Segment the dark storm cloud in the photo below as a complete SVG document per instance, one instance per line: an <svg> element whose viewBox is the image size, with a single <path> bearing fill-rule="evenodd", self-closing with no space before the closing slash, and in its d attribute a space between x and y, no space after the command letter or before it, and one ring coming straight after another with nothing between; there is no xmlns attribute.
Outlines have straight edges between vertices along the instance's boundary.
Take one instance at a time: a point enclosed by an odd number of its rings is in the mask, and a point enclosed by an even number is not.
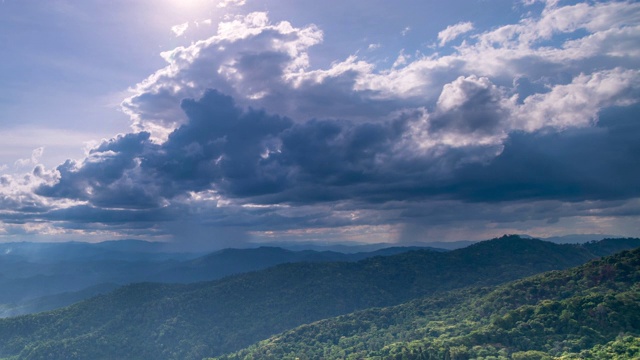
<svg viewBox="0 0 640 360"><path fill-rule="evenodd" d="M102 207L146 208L158 205L149 190L153 189L153 185L146 182L134 172L138 165L137 160L144 156L146 152L157 151L156 147L149 142L149 133L142 132L122 135L103 143L91 150L88 157L81 163L69 160L56 168L59 173L59 180L53 185L44 184L37 188L35 192L42 196L90 201L94 205Z"/></svg>
<svg viewBox="0 0 640 360"><path fill-rule="evenodd" d="M281 191L283 186L287 186L287 167L277 163L270 154L279 152L281 144L280 134L294 124L291 120L256 110L243 111L236 106L231 98L214 91L209 91L199 100L185 100L182 105L189 121L174 131L164 143L156 144L149 140L149 134L145 132L124 135L103 143L90 151L89 157L80 164L69 160L57 168L59 179L54 185L44 184L37 189L38 195L88 201L96 207L131 208L152 208L162 205L164 201L187 193L215 189L229 196L241 197Z"/></svg>
<svg viewBox="0 0 640 360"><path fill-rule="evenodd" d="M151 143L148 133L128 134L103 143L91 151L89 157L81 164L69 161L56 168L60 174L60 180L52 185L42 185L37 192L44 196L86 200L98 207L145 208L156 206L164 200L189 193L213 189L227 197L245 199L267 197L261 201L274 202L312 202L344 199L351 196L350 192L360 185L389 183L388 175L382 174L390 164L388 158L395 143L406 130L406 119L385 123L353 123L335 120L315 120L294 124L292 120L251 109L243 111L235 105L232 98L214 91L208 91L200 100L184 100L182 106L189 120L173 132L165 142L159 145Z"/></svg>
<svg viewBox="0 0 640 360"><path fill-rule="evenodd" d="M282 94L288 101L287 107L295 109L298 116L306 116L302 114L312 114L316 117L334 117L368 119L376 119L384 116L397 109L399 104L406 105L419 103L418 101L393 99L385 99L380 95L379 91L362 89L354 91L360 73L354 69L342 72L338 75L324 77L321 82L313 78L304 80L296 87L295 91L291 91L288 85L279 93L273 93L265 97L265 104L282 102Z"/></svg>
<svg viewBox="0 0 640 360"><path fill-rule="evenodd" d="M215 188L230 194L246 195L278 191L286 184L286 173L282 173L278 166L274 166L270 154L279 151L279 133L292 126L292 121L286 118L266 114L265 112L251 109L244 111L236 107L231 97L223 95L215 91L209 91L199 100L184 100L182 106L189 119L188 123L175 130L156 152L148 156L142 161L141 169L160 181L162 196L171 197L189 191L199 191Z"/></svg>
<svg viewBox="0 0 640 360"><path fill-rule="evenodd" d="M372 181L379 182L381 166L385 166L383 157L390 152L392 146L402 133L402 123L365 123L354 125L350 123L333 120L312 120L305 123L296 125L282 134L282 152L279 156L283 163L292 167L296 176L296 183L301 184L309 188L315 188L317 192L306 196L324 197L332 200L349 197L349 193L342 193L340 188L366 184Z"/></svg>
<svg viewBox="0 0 640 360"><path fill-rule="evenodd" d="M50 211L47 215L47 219L55 221L61 221L73 224L72 227L79 226L76 224L83 224L95 222L99 219L98 222L112 226L119 224L152 223L159 221L167 221L175 218L175 214L172 210L165 208L148 209L143 211L128 209L107 209L86 205L81 205L68 208Z"/></svg>
<svg viewBox="0 0 640 360"><path fill-rule="evenodd" d="M457 171L455 180L446 191L456 194L457 198L470 201L498 201L519 200L554 199L570 201L627 199L640 196L640 187L637 182L640 177L640 143L638 139L640 124L637 119L640 105L626 107L610 108L600 113L600 121L595 128L569 129L559 133L542 131L534 134L518 133L511 134L501 155L487 165L472 164Z"/></svg>
<svg viewBox="0 0 640 360"><path fill-rule="evenodd" d="M354 187L371 182L382 182L380 171L396 142L406 130L407 118L385 123L354 123L346 121L313 119L306 122L295 123L290 119L251 109L244 111L235 106L232 98L214 91L209 91L199 101L185 100L182 106L188 118L188 123L175 130L156 152L142 159L141 170L146 174L150 174L162 188L161 194L166 197L172 197L188 191L199 191L214 189L226 197L266 203L311 202L337 200L349 198Z"/></svg>
<svg viewBox="0 0 640 360"><path fill-rule="evenodd" d="M634 134L640 133L640 125L633 116L640 110L639 106L618 108L603 112L598 127L567 130L563 132L511 133L500 155L488 161L469 161L470 156L497 151L491 146L442 147L437 156L408 154L398 149L399 143L411 134L413 118L407 117L388 122L358 123L336 120L312 120L296 123L287 118L252 109L244 111L235 105L232 98L210 90L201 100L185 100L182 106L189 121L174 131L163 144L153 144L146 133L128 134L98 145L81 165L68 161L57 168L61 176L56 184L40 186L39 195L86 200L95 207L140 209L157 207L165 201L193 192L212 190L227 198L263 204L287 203L300 205L346 200L375 204L391 201L416 201L433 197L485 202L528 200L567 200L571 201L623 199L640 196L637 180L640 176L640 147ZM489 89L475 87L461 97L466 100L452 110L452 118L436 117L435 126L453 126L460 131L476 132L500 119L499 106L485 105L495 103ZM466 107L472 103L482 103L477 107Z"/></svg>

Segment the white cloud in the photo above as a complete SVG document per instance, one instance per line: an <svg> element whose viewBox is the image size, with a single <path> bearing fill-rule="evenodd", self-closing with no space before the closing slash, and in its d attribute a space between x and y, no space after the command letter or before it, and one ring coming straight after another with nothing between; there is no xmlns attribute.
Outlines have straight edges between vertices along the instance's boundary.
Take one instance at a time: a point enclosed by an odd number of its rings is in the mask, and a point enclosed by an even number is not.
<svg viewBox="0 0 640 360"><path fill-rule="evenodd" d="M118 159L129 147L111 151L107 142L95 144L84 160L71 161L52 171L38 164L42 152L20 160L20 166L34 168L29 174L0 176L0 212L8 222L20 211L26 220L35 218L68 219L73 216L83 223L64 225L87 231L100 231L100 221L111 216L128 232L169 231L166 224L154 229L134 230L130 214L110 206L146 192L153 195L162 182L150 169L176 166L176 177L161 185L169 189L160 203L139 203L141 216L162 222L178 213L213 226L242 222L259 233L296 232L305 238L312 227L325 237L329 228L361 235L367 223L386 223L380 234L390 234L390 228L410 217L450 228L454 225L467 226L465 236L484 226L489 233L488 218L506 222L498 230L517 228L520 220L540 221L551 212L554 216L588 216L594 207L606 212L606 205L556 202L558 207L569 206L575 210L540 211L544 203L488 205L477 198L480 187L473 187L477 178L462 178L459 183L447 183L461 164L482 163L487 166L505 159L495 157L508 147L504 139L534 138L523 133L545 130L551 132L592 126L603 108L638 102L640 87L638 65L640 58L640 4L629 2L587 2L571 6L561 6L550 0L542 13L535 8L520 21L484 31L467 22L453 25L437 34L441 47L474 30L472 35L443 55L399 54L393 65L374 64L355 55L337 60L324 68L312 68L309 49L323 42L322 31L312 24L273 23L263 12L224 19L213 37L161 54L168 64L134 88L122 106L132 119L136 130L148 130L156 136L155 142L144 141L144 149L129 158ZM262 141L255 141L247 133L260 134L260 126L243 128L234 137L215 133L220 142L237 141L226 150L248 155L248 145L260 144L253 157L214 156L199 163L172 164L156 153L171 130L187 121L183 108L206 113L197 118L208 125L190 123L192 130L225 125L210 108L221 104L182 100L201 98L208 88L230 96L242 108L265 109L265 124L280 115L292 118L285 133L301 130L285 142L277 130ZM295 202L309 201L307 188L297 183L311 155L322 157L304 180L328 193L318 194L336 196L335 189L364 202L373 198L361 194L376 194L375 203L413 192L427 199L429 191L439 191L437 183L471 188L466 195L477 202L411 200L412 205L385 203L383 211L369 204L354 204L349 200L299 206ZM259 197L223 187L239 179L250 184L251 170L241 176L217 178L215 174L185 176L193 169L219 169L224 162L226 167L257 169L264 178L281 175L293 183L282 192ZM209 133L201 143L185 141L172 149L190 159L202 155ZM85 198L65 191L49 192L46 197L34 195L34 186L45 183L88 193ZM86 202L66 198L93 200L91 205L64 214L50 215L57 210ZM30 134L32 143L6 163L29 153L38 136ZM172 195L186 189L193 192L188 203ZM186 33L189 22L172 28L177 37ZM219 6L243 5L245 1L219 1ZM538 85L522 91L515 80ZM201 180L193 190L182 182ZM294 145L310 151L293 153ZM290 201L291 207L272 206ZM364 189L359 194L350 191L360 186ZM14 136L5 140L25 143ZM153 211L168 211L157 218ZM544 1L523 0L526 5ZM369 51L383 45L369 44ZM418 215L399 215L414 210ZM192 24L212 24L206 20ZM87 210L106 213L86 214Z"/></svg>
<svg viewBox="0 0 640 360"><path fill-rule="evenodd" d="M408 63L407 62L409 58L404 52L404 48L400 53L395 61L392 66L394 68L396 68L404 65Z"/></svg>
<svg viewBox="0 0 640 360"><path fill-rule="evenodd" d="M589 125L602 107L635 100L627 93L637 88L636 73L624 68L640 58L640 43L634 35L638 32L640 5L629 3L601 3L559 7L550 2L539 17L528 17L515 24L509 24L475 35L474 41L464 42L453 54L410 57L401 52L390 69L376 71L376 66L355 56L333 63L328 69L309 69L308 48L322 42L322 33L316 26L296 27L287 22L271 23L266 13L254 13L218 24L218 34L210 38L163 54L169 65L137 86L135 95L124 102L124 108L133 118L136 128L150 131L161 139L184 119L179 102L185 98L199 98L205 89L212 88L233 96L240 105L257 107L301 121L309 118L386 119L411 109L424 109L432 121L434 116L445 118L446 108L454 112L460 108L447 105L455 99L455 90L474 83L500 99L492 100L499 115L508 118L474 140L470 134L442 132L427 141L421 136L422 144L498 144L511 131L534 131L543 127L562 128ZM545 94L515 94L512 80L523 77L545 83L549 92ZM474 28L471 22L451 25L437 36L442 46ZM572 33L579 29L587 31L586 35L560 42L555 46L539 45L559 34ZM609 56L610 69L602 69L601 56ZM525 100L523 104L517 105L515 95ZM569 96L574 92L580 96L571 100Z"/></svg>
<svg viewBox="0 0 640 360"><path fill-rule="evenodd" d="M184 22L186 23L179 24L171 27L172 32L178 37L178 36L182 36L187 30L189 26L189 22Z"/></svg>
<svg viewBox="0 0 640 360"><path fill-rule="evenodd" d="M514 128L531 132L546 127L552 127L560 130L571 127L585 127L593 124L597 118L598 112L603 108L613 106L623 106L637 102L640 89L640 71L617 68L589 74L581 74L572 80L571 84L554 86L549 93L531 95L524 100L524 104L517 109L517 118L520 122Z"/></svg>
<svg viewBox="0 0 640 360"><path fill-rule="evenodd" d="M437 89L461 75L470 74L487 77L497 84L507 86L516 78L524 76L534 80L545 79L551 83L566 82L567 75L572 77L601 70L604 63L610 68L634 68L640 59L640 41L638 36L640 19L640 4L630 3L605 3L592 5L547 8L540 18L527 18L516 24L509 24L481 33L474 37L475 41L464 43L452 54L441 56L437 54L425 57L418 57L404 67L385 72L362 74L361 87L382 92L391 97L396 96L436 100L439 93ZM555 47L548 44L557 35L568 33L574 34L579 29L586 30L586 34L557 42ZM567 25L566 17L582 20ZM605 29L595 25L607 23L611 25Z"/></svg>
<svg viewBox="0 0 640 360"><path fill-rule="evenodd" d="M422 151L441 147L500 146L510 132L591 126L603 107L636 102L639 87L637 71L627 69L640 59L640 42L633 36L638 32L640 5L629 3L599 3L560 7L550 3L538 17L528 17L515 24L509 24L480 33L458 47L453 54L410 57L401 52L390 69L376 71L376 66L355 56L334 63L326 69L310 69L308 49L322 41L322 32L316 26L296 27L287 22L271 23L266 13L253 13L221 23L214 37L162 54L169 64L133 89L137 93L122 104L133 119L136 129L150 131L159 139L167 138L167 133L185 120L180 104L183 98L200 98L205 90L211 88L230 95L243 107L250 106L290 117L297 121L313 118L378 121L417 111L420 115L411 123L416 134L401 147L413 142ZM440 32L438 38L442 46L474 28L472 23L458 23ZM546 84L545 94L519 93L512 83L520 77ZM556 42L556 46L549 45L558 34L574 33L579 28L587 34ZM602 69L602 56L607 56L612 68ZM498 153L492 148L492 157Z"/></svg>
<svg viewBox="0 0 640 360"><path fill-rule="evenodd" d="M411 128L403 146L417 149L419 153L428 154L438 156L442 155L443 146L448 148L485 147L484 152L477 148L474 154L470 154L468 160L478 161L493 157L500 153L502 143L507 136L512 127L509 120L515 105L514 99L507 97L504 91L491 82L488 78L471 75L467 77L461 76L450 83L444 85L437 101L435 108L431 113L423 112L421 118L411 123Z"/></svg>
<svg viewBox="0 0 640 360"><path fill-rule="evenodd" d="M531 17L523 19L519 23L506 25L477 35L476 41L465 44L458 48L458 53L448 59L449 64L457 60L463 66L465 71L479 75L495 77L502 77L506 80L522 75L537 78L554 74L561 68L575 76L584 72L590 72L601 69L602 56L608 56L607 63L611 68L618 66L632 66L633 62L624 56L635 56L640 48L640 41L632 39L640 21L640 4L615 2L613 3L598 3L591 5L584 3L563 7L547 6L539 18ZM555 40L555 36L563 34L574 35L572 39L563 41ZM578 30L586 31L585 35L575 37Z"/></svg>
<svg viewBox="0 0 640 360"><path fill-rule="evenodd" d="M40 147L33 150L30 158L19 159L15 161L15 166L17 167L21 167L30 166L38 164L38 163L44 152L44 147Z"/></svg>
<svg viewBox="0 0 640 360"><path fill-rule="evenodd" d="M381 47L381 44L379 43L373 43L368 45L368 50L373 50L377 49Z"/></svg>
<svg viewBox="0 0 640 360"><path fill-rule="evenodd" d="M449 26L444 30L440 31L438 34L438 40L440 41L439 45L443 46L447 43L455 39L461 35L466 33L474 29L473 23L469 22L462 22L457 24Z"/></svg>
<svg viewBox="0 0 640 360"><path fill-rule="evenodd" d="M213 24L213 23L212 19L206 19L204 20L195 22L196 26L204 25L209 26Z"/></svg>
<svg viewBox="0 0 640 360"><path fill-rule="evenodd" d="M245 5L246 1L247 0L220 0L220 1L216 7L223 8L230 6L241 6Z"/></svg>
<svg viewBox="0 0 640 360"><path fill-rule="evenodd" d="M41 184L52 183L58 180L58 173L55 171L48 171L41 165L37 165L32 172L20 175L4 175L0 176L0 217L7 219L11 219L13 215L17 221L25 213L36 213L50 209L55 204L63 206L73 203L65 199L59 200L45 198L35 194L34 189ZM36 157L38 152L36 148L34 151ZM28 163L32 163L32 159L28 159Z"/></svg>
<svg viewBox="0 0 640 360"><path fill-rule="evenodd" d="M176 126L185 120L180 105L181 100L185 98L200 98L206 89L215 89L234 96L240 102L252 100L263 100L266 108L287 113L285 108L267 106L267 95L282 97L277 94L292 90L286 80L305 70L310 65L306 49L322 41L322 32L313 25L301 28L293 27L289 22L270 23L265 13L252 13L243 17L238 17L219 24L217 34L211 38L197 42L187 47L180 47L162 54L168 65L148 78L133 89L135 95L123 101L123 109L134 119L134 129L151 131L157 138L163 138Z"/></svg>
<svg viewBox="0 0 640 360"><path fill-rule="evenodd" d="M638 102L640 91L640 71L617 68L588 74L580 74L569 83L552 86L547 93L529 95L524 99L522 104L518 104L516 96L508 94L507 89L496 86L487 77L463 76L443 86L433 112L422 111L421 116L411 123L410 135L402 146L414 147L424 154L432 154L443 145L454 148L474 146L499 146L490 149L484 155L476 149L476 161L483 160L500 154L503 143L510 133L517 131L530 132L546 129L560 131L570 128L581 128L594 125L601 110L613 106L626 106Z"/></svg>

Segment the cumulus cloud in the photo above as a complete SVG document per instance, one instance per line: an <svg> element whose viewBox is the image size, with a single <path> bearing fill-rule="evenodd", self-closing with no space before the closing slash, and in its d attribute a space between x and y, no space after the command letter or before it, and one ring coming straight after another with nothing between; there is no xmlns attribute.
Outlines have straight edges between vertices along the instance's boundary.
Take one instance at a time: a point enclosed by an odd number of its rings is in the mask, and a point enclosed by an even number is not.
<svg viewBox="0 0 640 360"><path fill-rule="evenodd" d="M4 175L0 176L0 220L7 222L22 222L34 217L38 217L43 214L51 208L52 201L37 195L34 190L39 186L46 183L53 183L58 180L57 174L44 169L42 165L37 165L32 172L22 175ZM68 203L65 199L62 203Z"/></svg>
<svg viewBox="0 0 640 360"><path fill-rule="evenodd" d="M217 6L217 7L222 8L228 7L231 6L241 6L245 5L246 1L247 0L220 0Z"/></svg>
<svg viewBox="0 0 640 360"><path fill-rule="evenodd" d="M501 90L484 77L468 76L470 77L460 77L449 84L445 84L438 99L435 112L433 118L430 122L430 127L434 133L443 132L458 134L472 134L474 139L481 139L485 136L497 135L504 137L506 128L501 123L509 120L509 109L512 105Z"/></svg>
<svg viewBox="0 0 640 360"><path fill-rule="evenodd" d="M216 89L231 96L242 106L253 106L297 120L307 118L388 119L400 110L435 106L443 87L460 76L474 75L487 78L507 92L519 91L510 88L516 78L526 78L533 82L541 82L549 89L565 85L574 78L602 72L602 56L607 56L612 68L629 69L631 58L640 45L629 38L629 44L615 51L603 52L602 45L619 43L613 39L627 33L632 34L636 25L628 13L638 12L640 8L634 4L601 4L560 7L548 7L539 18L527 18L517 24L504 26L478 35L476 41L461 45L456 53L444 56L419 56L414 59L401 52L390 70L375 72L376 66L353 56L333 64L329 69L310 69L308 49L322 42L322 32L313 25L297 28L286 22L272 24L265 13L254 13L221 23L217 35L209 39L163 54L170 65L159 71L136 88L137 94L123 102L124 109L134 118L136 130L150 131L154 137L162 138L186 119L179 106L183 98L199 98L208 89ZM568 40L562 46L552 47L537 45L557 34L571 33L579 29L594 31L587 36ZM602 29L600 23L613 23L608 29ZM519 100L534 94L519 94Z"/></svg>
<svg viewBox="0 0 640 360"><path fill-rule="evenodd" d="M440 42L439 43L440 46L444 46L445 44L474 29L473 23L469 22L461 22L454 25L450 25L445 29L439 32L437 37Z"/></svg>
<svg viewBox="0 0 640 360"><path fill-rule="evenodd" d="M189 22L184 22L186 23L179 24L171 27L172 32L178 37L183 35L187 30L189 26Z"/></svg>
<svg viewBox="0 0 640 360"><path fill-rule="evenodd" d="M556 135L521 135L510 133L507 121L512 104L496 86L484 78L469 77L457 79L443 90L435 113L416 112L385 122L356 123L338 120L311 120L297 123L287 118L260 111L240 109L230 97L211 90L198 100L185 100L182 105L189 121L174 130L162 145L151 142L148 133L129 134L100 144L82 164L68 162L58 167L59 181L52 185L42 185L36 193L44 196L69 198L86 201L96 206L116 208L157 208L190 194L210 191L232 201L268 204L305 204L337 201L347 198L372 203L396 200L415 200L437 194L472 200L478 196L474 190L490 198L491 192L478 191L487 185L514 181L521 183L520 177L535 179L540 172L530 165L519 170L515 180L508 169L521 169L519 164L510 162L526 157L520 151L525 148L531 160L551 147L543 141ZM517 191L509 192L509 186L500 187L506 199L527 198ZM556 148L558 160L574 152L562 148ZM527 190L543 198L555 194L536 191L530 184ZM611 162L595 153L591 164ZM613 135L587 132L579 143L591 136L608 137ZM458 183L462 178L474 185L468 190ZM607 195L595 192L582 194L586 198ZM490 181L484 178L487 174L503 176ZM629 182L624 172L618 171L622 177L618 182ZM617 138L619 144L629 143L629 139ZM422 144L440 138L435 144ZM583 133L574 132L570 140ZM432 151L416 152L421 147ZM586 154L583 148L575 157ZM420 127L425 133L416 132Z"/></svg>
<svg viewBox="0 0 640 360"><path fill-rule="evenodd" d="M408 55L404 54L404 48L400 53L395 61L392 66L392 68L397 68L406 64L408 60Z"/></svg>
<svg viewBox="0 0 640 360"><path fill-rule="evenodd" d="M80 163L75 161L69 160L56 168L60 180L53 185L43 184L35 191L39 195L49 197L70 199L78 201L89 201L96 206L107 207L130 208L151 207L160 206L149 192L153 191L153 187L146 186L142 178L132 178L139 167L140 157L154 145L148 142L149 133L139 133L123 135L102 143L90 151L89 156Z"/></svg>
<svg viewBox="0 0 640 360"><path fill-rule="evenodd" d="M283 78L286 74L293 73L308 67L307 48L322 40L322 32L314 26L296 28L287 22L270 24L265 13L253 13L244 17L240 17L219 24L217 35L187 47L180 47L162 55L170 64L165 68L160 70L135 88L137 94L123 102L123 108L134 119L134 125L137 130L150 131L154 137L164 138L178 125L184 122L185 118L180 106L181 99L190 98L199 99L207 89L216 89L233 96L240 101L261 100L266 103L268 98L281 97L281 91L285 82Z"/></svg>
<svg viewBox="0 0 640 360"><path fill-rule="evenodd" d="M212 19L206 19L204 20L195 22L196 26L204 25L208 26L212 25L213 21Z"/></svg>
<svg viewBox="0 0 640 360"><path fill-rule="evenodd" d="M44 153L44 147L40 147L33 150L30 158L19 159L15 161L15 166L18 167L32 166L37 164Z"/></svg>
<svg viewBox="0 0 640 360"><path fill-rule="evenodd" d="M3 208L44 209L39 216L57 221L70 219L98 230L104 222L134 230L134 224L161 222L152 229L161 235L176 230L169 219L193 219L206 228L223 227L257 232L331 228L358 229L369 226L403 227L427 222L436 227L468 221L506 223L555 221L569 217L588 217L596 209L599 216L623 211L638 217L638 208L623 201L640 197L637 186L640 152L634 135L640 131L633 115L638 113L640 43L636 38L640 5L632 2L586 3L563 7L549 1L539 15L473 35L448 55L408 56L402 52L393 66L384 70L354 55L332 63L328 68L312 68L309 49L322 43L324 33L313 24L299 27L287 22L271 23L266 13L253 13L222 21L215 36L162 54L168 65L137 85L122 107L132 118L134 131L97 144L84 159L67 161L52 171L36 166L26 183L10 176L0 180L5 195ZM438 34L441 46L474 29L472 23L458 23ZM31 198L32 204L11 203ZM20 191L31 194L20 199Z"/></svg>
<svg viewBox="0 0 640 360"><path fill-rule="evenodd" d="M626 106L637 102L640 97L640 71L618 68L588 74L581 74L577 76L568 84L555 86L549 92L542 94L535 94L524 99L524 103L518 110L517 118L521 121L521 130L533 131L546 127L553 127L559 129L564 129L570 127L584 127L592 124L598 119L598 113L601 109L613 106Z"/></svg>
<svg viewBox="0 0 640 360"><path fill-rule="evenodd" d="M536 132L532 135L521 133L511 134L502 153L492 162L484 165L476 164L457 170L455 192L464 198L476 201L501 201L517 199L556 199L572 201L591 200L614 200L635 198L639 196L638 188L632 185L633 178L639 175L638 170L640 147L632 139L640 128L632 114L640 108L637 104L631 107L611 108L600 113L600 122L594 127L569 129L559 133L542 131Z"/></svg>

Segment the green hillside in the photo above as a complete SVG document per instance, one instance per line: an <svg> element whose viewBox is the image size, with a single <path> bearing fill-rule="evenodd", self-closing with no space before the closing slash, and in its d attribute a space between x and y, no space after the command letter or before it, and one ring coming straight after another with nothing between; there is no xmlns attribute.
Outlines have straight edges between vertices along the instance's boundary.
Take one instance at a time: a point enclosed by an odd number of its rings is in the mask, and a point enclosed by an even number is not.
<svg viewBox="0 0 640 360"><path fill-rule="evenodd" d="M582 264L596 256L585 247L576 245L558 245L547 242L510 236L479 243L467 248L444 253L428 251L414 251L393 256L371 258L359 262L313 263L284 264L262 271L234 276L217 281L184 285L167 285L147 283L131 285L60 310L44 313L0 320L0 357L20 359L196 359L235 351L275 334L301 325L367 308L397 305L416 298L473 285L493 285L554 269L563 269Z"/></svg>
<svg viewBox="0 0 640 360"><path fill-rule="evenodd" d="M218 358L219 360L246 359L551 359L640 359L640 249L627 251L568 270L550 272L510 283L493 290L478 288L454 291L414 301L394 307L368 310L303 326L272 338L234 354Z"/></svg>

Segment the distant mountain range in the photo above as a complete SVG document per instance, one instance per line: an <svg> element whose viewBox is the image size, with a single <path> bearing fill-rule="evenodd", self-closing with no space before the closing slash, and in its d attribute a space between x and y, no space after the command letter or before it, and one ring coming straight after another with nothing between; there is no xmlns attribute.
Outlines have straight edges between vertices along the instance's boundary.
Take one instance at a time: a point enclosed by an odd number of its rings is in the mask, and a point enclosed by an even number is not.
<svg viewBox="0 0 640 360"><path fill-rule="evenodd" d="M188 261L183 262L177 266L171 267L149 277L148 281L183 283L212 280L235 274L258 270L285 263L310 262L334 262L338 261L349 262L362 260L370 257L394 255L414 250L423 250L444 251L440 249L414 247L390 247L369 252L343 253L332 251L326 251L304 250L296 251L275 247L260 247L247 249L225 249Z"/></svg>
<svg viewBox="0 0 640 360"><path fill-rule="evenodd" d="M230 276L216 281L187 284L165 284L143 283L129 285L68 307L50 312L0 320L0 357L67 359L133 358L138 359L199 359L239 350L257 341L304 324L369 308L390 306L471 286L492 286L545 271L564 269L582 264L591 259L640 245L640 239L612 239L581 245L563 245L515 236L507 236L448 252L416 250L388 256L374 256L355 262L290 262L258 271ZM190 261L190 269L209 263L210 259L206 257ZM265 248L275 257L289 254L281 249ZM304 253L304 256L324 256L328 254Z"/></svg>
<svg viewBox="0 0 640 360"><path fill-rule="evenodd" d="M239 273L259 270L282 263L301 262L356 261L369 257L391 255L418 249L417 247L393 247L370 252L362 252L346 254L336 252L307 250L295 251L272 247L263 247L251 249L226 249L202 256L192 254L163 252L163 244L131 240L97 243L0 243L0 317L13 316L55 309L112 290L119 285L148 281L155 282L186 283L213 280Z"/></svg>
<svg viewBox="0 0 640 360"><path fill-rule="evenodd" d="M13 316L55 309L113 289L117 286L143 281L181 283L215 280L229 275L262 269L282 263L293 262L356 261L369 257L391 255L412 250L423 249L442 252L447 250L432 246L420 246L394 247L389 244L354 245L316 245L314 249L306 249L313 244L288 244L293 250L269 246L245 249L226 249L207 254L169 252L167 244L135 240L118 240L98 243L70 242L66 243L0 243L0 290L0 317ZM471 242L443 243L430 244L452 248L475 243ZM339 252L328 248L343 250ZM582 240L592 238L588 236Z"/></svg>
<svg viewBox="0 0 640 360"><path fill-rule="evenodd" d="M420 241L397 243L376 243L372 244L352 243L329 243L297 242L293 243L283 242L262 243L263 246L269 246L280 247L292 250L303 250L334 251L348 253L367 251L373 251L384 248L397 246L410 247L425 247L442 250L453 250L463 248L478 242L480 240L460 240L458 241ZM515 234L523 238L534 238L559 244L576 244L602 240L608 238L623 238L622 236L598 234L576 234L543 238L530 236L525 234Z"/></svg>
<svg viewBox="0 0 640 360"><path fill-rule="evenodd" d="M96 243L78 242L43 243L29 242L22 242L0 243L0 258L4 261L20 261L36 263L56 263L64 261L91 261L112 260L135 261L155 261L173 259L180 260L194 258L204 254L194 253L186 253L167 251L167 246L163 243L138 240L115 240Z"/></svg>

